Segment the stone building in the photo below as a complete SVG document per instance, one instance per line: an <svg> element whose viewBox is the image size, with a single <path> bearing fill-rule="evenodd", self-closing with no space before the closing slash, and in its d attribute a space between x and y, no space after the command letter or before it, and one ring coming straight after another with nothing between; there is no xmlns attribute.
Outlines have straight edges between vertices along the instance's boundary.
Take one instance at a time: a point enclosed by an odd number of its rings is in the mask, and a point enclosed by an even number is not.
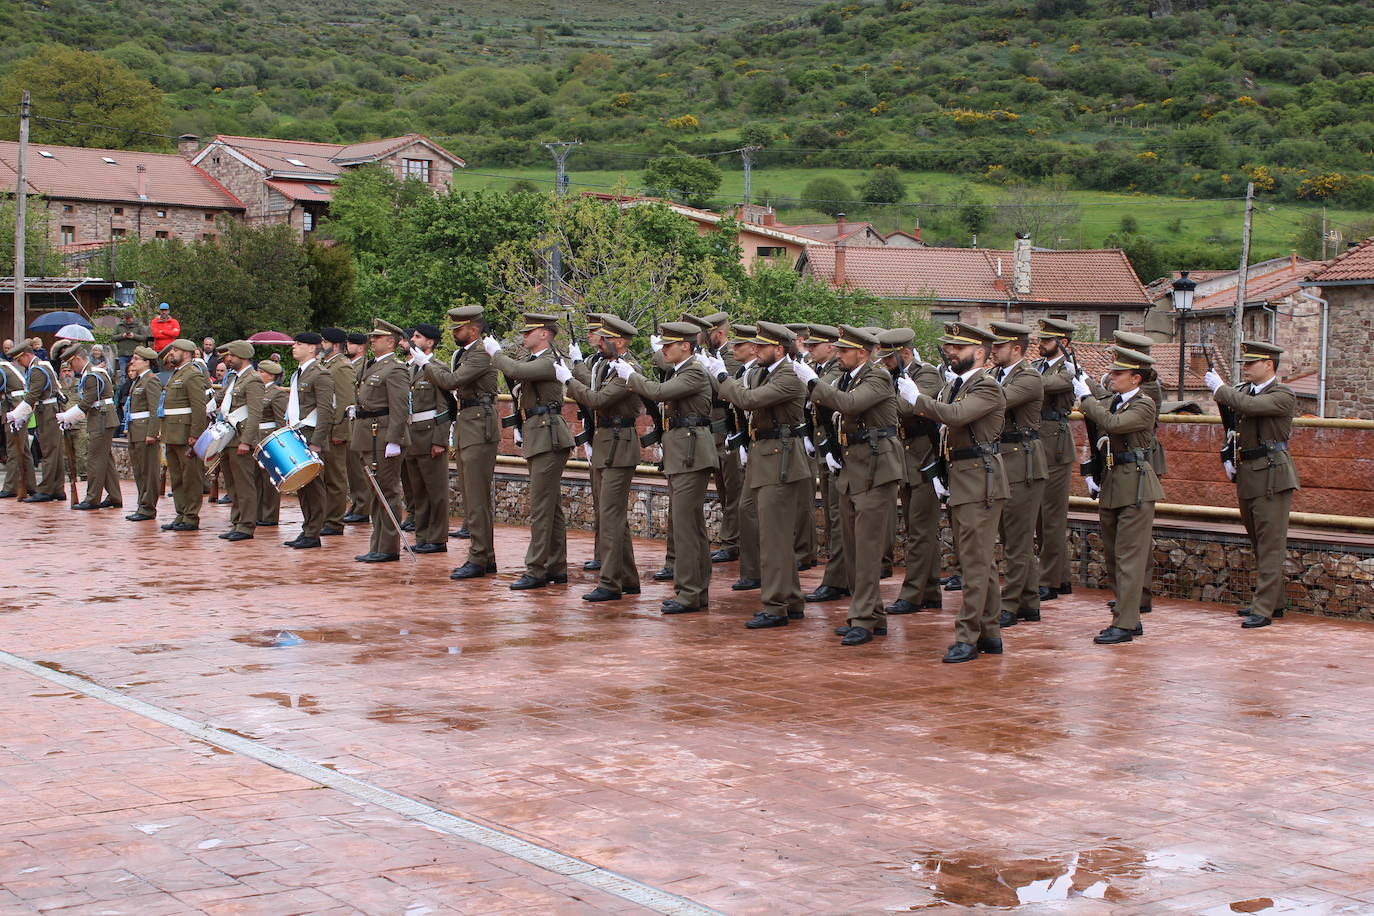
<svg viewBox="0 0 1374 916"><path fill-rule="evenodd" d="M1369 237L1303 278L1301 286L1319 293L1326 300L1325 357L1318 360L1318 396L1325 406L1324 416L1354 419L1374 419L1374 269L1374 237Z"/></svg>

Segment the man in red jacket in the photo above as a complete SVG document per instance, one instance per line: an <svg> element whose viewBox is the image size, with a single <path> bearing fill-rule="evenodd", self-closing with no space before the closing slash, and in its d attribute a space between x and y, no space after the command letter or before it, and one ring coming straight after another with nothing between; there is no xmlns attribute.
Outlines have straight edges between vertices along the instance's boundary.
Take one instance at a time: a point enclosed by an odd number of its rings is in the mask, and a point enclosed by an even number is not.
<svg viewBox="0 0 1374 916"><path fill-rule="evenodd" d="M154 343L153 348L159 352L174 340L181 336L181 328L178 320L172 317L169 304L164 302L159 305L159 314L151 323L150 328Z"/></svg>

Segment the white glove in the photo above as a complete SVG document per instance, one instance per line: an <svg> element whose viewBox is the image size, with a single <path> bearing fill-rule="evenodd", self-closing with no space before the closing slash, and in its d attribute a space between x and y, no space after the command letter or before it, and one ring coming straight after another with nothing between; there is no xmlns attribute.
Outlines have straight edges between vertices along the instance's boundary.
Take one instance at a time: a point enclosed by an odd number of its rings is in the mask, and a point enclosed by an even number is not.
<svg viewBox="0 0 1374 916"><path fill-rule="evenodd" d="M946 384L952 384L958 376L951 368L946 367L943 371L943 378Z"/></svg>
<svg viewBox="0 0 1374 916"><path fill-rule="evenodd" d="M663 449L662 449L661 445L654 445L651 451L651 459L653 463L662 463L664 459Z"/></svg>
<svg viewBox="0 0 1374 916"><path fill-rule="evenodd" d="M739 446L739 457L740 465L743 469L747 464L748 458L748 452L746 446Z"/></svg>
<svg viewBox="0 0 1374 916"><path fill-rule="evenodd" d="M1068 372L1076 377L1080 374L1078 367L1075 361L1067 357L1066 356L1064 363L1065 368Z"/></svg>
<svg viewBox="0 0 1374 916"><path fill-rule="evenodd" d="M898 378L897 383L897 394L906 402L910 405L915 405L919 391L916 384L910 378L903 375Z"/></svg>
<svg viewBox="0 0 1374 916"><path fill-rule="evenodd" d="M356 405L348 405L345 410L346 417L350 420L356 419Z"/></svg>
<svg viewBox="0 0 1374 916"><path fill-rule="evenodd" d="M659 335L653 334L650 338L651 349L655 352L660 352L663 347L663 340Z"/></svg>
<svg viewBox="0 0 1374 916"><path fill-rule="evenodd" d="M706 360L706 367L713 379L726 372L726 366L721 358L713 356L709 356Z"/></svg>
<svg viewBox="0 0 1374 916"><path fill-rule="evenodd" d="M55 416L59 422L64 428L84 418L85 414L80 405L75 405L65 411L59 413Z"/></svg>
<svg viewBox="0 0 1374 916"><path fill-rule="evenodd" d="M515 446L521 446L523 443L523 436L520 429L516 428L513 434Z"/></svg>
<svg viewBox="0 0 1374 916"><path fill-rule="evenodd" d="M568 349L569 357L575 362L579 362L583 360L583 356L579 346L575 343L570 343Z"/></svg>
<svg viewBox="0 0 1374 916"><path fill-rule="evenodd" d="M1210 392L1214 393L1225 383L1218 373L1214 370L1210 369L1204 374L1204 381Z"/></svg>
<svg viewBox="0 0 1374 916"><path fill-rule="evenodd" d="M501 349L499 342L489 335L483 338L482 343L483 348L489 356L495 356Z"/></svg>
<svg viewBox="0 0 1374 916"><path fill-rule="evenodd" d="M827 453L825 456L825 460L827 467L832 475L838 475L842 470L842 465L831 454Z"/></svg>
<svg viewBox="0 0 1374 916"><path fill-rule="evenodd" d="M555 361L554 366L554 373L558 382L563 383L567 383L573 376L570 370L560 361Z"/></svg>
<svg viewBox="0 0 1374 916"><path fill-rule="evenodd" d="M709 368L708 356L703 350L698 350L693 355L696 360L705 368Z"/></svg>
<svg viewBox="0 0 1374 916"><path fill-rule="evenodd" d="M1096 499L1102 490L1093 477L1090 476L1085 478L1086 484L1090 498Z"/></svg>
<svg viewBox="0 0 1374 916"><path fill-rule="evenodd" d="M593 448L591 443L584 443L582 447L585 458L589 462L592 460Z"/></svg>
<svg viewBox="0 0 1374 916"><path fill-rule="evenodd" d="M20 401L13 411L6 415L7 419L12 427L17 430L27 422L33 411L31 405L26 401Z"/></svg>
<svg viewBox="0 0 1374 916"><path fill-rule="evenodd" d="M943 501L948 499L950 494L948 489L940 478L936 477L932 481L936 493L938 498Z"/></svg>
<svg viewBox="0 0 1374 916"><path fill-rule="evenodd" d="M1081 377L1074 377L1073 382L1073 388L1075 393L1075 397L1080 400L1090 397L1092 393L1090 386Z"/></svg>
<svg viewBox="0 0 1374 916"><path fill-rule="evenodd" d="M401 446L396 443L387 443L385 448L384 457L387 458L394 458L400 456L401 452Z"/></svg>
<svg viewBox="0 0 1374 916"><path fill-rule="evenodd" d="M628 362L618 359L612 362L611 367L618 377L622 380L627 380L634 371L632 366Z"/></svg>
<svg viewBox="0 0 1374 916"><path fill-rule="evenodd" d="M215 415L217 408L217 403L214 399L207 401L205 408L206 417L212 417Z"/></svg>
<svg viewBox="0 0 1374 916"><path fill-rule="evenodd" d="M1236 469L1233 462L1229 460L1222 462L1229 481L1234 482L1236 475Z"/></svg>
<svg viewBox="0 0 1374 916"><path fill-rule="evenodd" d="M414 347L411 351L412 356L410 361L417 366L422 367L428 363L432 359L432 355L425 352L418 347Z"/></svg>
<svg viewBox="0 0 1374 916"><path fill-rule="evenodd" d="M809 366L802 362L796 362L794 365L794 370L799 379L807 386L818 378L817 373Z"/></svg>
<svg viewBox="0 0 1374 916"><path fill-rule="evenodd" d="M815 458L816 450L813 442L809 436L804 436L802 437L804 449L808 457Z"/></svg>
<svg viewBox="0 0 1374 916"><path fill-rule="evenodd" d="M913 361L918 364L922 362L922 358L918 350L913 347L912 353Z"/></svg>

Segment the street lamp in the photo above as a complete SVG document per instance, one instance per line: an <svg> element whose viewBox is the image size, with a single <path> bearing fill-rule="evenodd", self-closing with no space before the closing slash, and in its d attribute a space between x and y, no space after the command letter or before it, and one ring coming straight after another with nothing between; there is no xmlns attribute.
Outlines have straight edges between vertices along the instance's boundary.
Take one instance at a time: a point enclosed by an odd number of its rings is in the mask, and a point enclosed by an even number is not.
<svg viewBox="0 0 1374 916"><path fill-rule="evenodd" d="M1184 398L1184 380L1186 361L1186 317L1192 309L1194 293L1198 284L1189 278L1189 271L1181 271L1181 276L1172 283L1173 306L1176 313L1179 332L1179 353L1178 398L1181 402Z"/></svg>

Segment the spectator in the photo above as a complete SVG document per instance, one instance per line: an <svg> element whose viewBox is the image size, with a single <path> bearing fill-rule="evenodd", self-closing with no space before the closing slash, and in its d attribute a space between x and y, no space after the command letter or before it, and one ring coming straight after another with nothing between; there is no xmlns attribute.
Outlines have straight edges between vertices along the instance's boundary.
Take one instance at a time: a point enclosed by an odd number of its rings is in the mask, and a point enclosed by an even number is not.
<svg viewBox="0 0 1374 916"><path fill-rule="evenodd" d="M202 342L202 348L200 356L206 366L207 372L213 377L217 368L220 364L221 360L219 355L216 351L214 338L210 337L205 337Z"/></svg>
<svg viewBox="0 0 1374 916"><path fill-rule="evenodd" d="M136 347L146 344L150 336L148 329L136 319L132 310L124 310L114 332L115 351L118 357L119 376L123 377L127 370L130 359Z"/></svg>
<svg viewBox="0 0 1374 916"><path fill-rule="evenodd" d="M181 328L178 320L172 317L169 304L164 302L159 304L159 315L151 322L151 332L153 339L153 349L161 351L174 340L181 336Z"/></svg>
<svg viewBox="0 0 1374 916"><path fill-rule="evenodd" d="M90 361L93 366L99 366L105 368L111 379L117 378L113 361L103 344L96 343L91 346L90 355Z"/></svg>
<svg viewBox="0 0 1374 916"><path fill-rule="evenodd" d="M48 350L44 347L40 337L35 336L29 341L34 354L38 359L46 361L49 357Z"/></svg>

